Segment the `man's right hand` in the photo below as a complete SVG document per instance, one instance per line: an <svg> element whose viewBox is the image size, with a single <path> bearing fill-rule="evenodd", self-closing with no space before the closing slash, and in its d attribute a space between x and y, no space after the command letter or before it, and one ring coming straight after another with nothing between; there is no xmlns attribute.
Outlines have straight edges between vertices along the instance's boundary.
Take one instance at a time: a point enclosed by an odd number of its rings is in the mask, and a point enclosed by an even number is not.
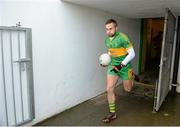
<svg viewBox="0 0 180 127"><path fill-rule="evenodd" d="M107 67L109 65L104 65L100 64L101 67Z"/></svg>

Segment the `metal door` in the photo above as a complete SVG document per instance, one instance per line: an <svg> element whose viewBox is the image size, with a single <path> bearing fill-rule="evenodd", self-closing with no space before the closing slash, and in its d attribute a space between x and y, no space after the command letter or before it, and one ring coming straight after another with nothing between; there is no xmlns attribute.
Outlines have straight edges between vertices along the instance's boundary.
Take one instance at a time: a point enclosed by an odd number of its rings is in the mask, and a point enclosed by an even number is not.
<svg viewBox="0 0 180 127"><path fill-rule="evenodd" d="M161 55L160 66L159 75L159 79L157 83L155 92L154 109L156 111L158 111L160 107L165 99L169 91L170 80L171 64L173 49L174 37L175 33L175 29L176 19L175 17L169 9L166 9L165 19L164 24L164 30L162 46Z"/></svg>
<svg viewBox="0 0 180 127"><path fill-rule="evenodd" d="M33 87L32 56L31 35L31 29L27 28L13 27L2 27L1 25L0 30L0 125L21 125L32 120L34 117L34 112Z"/></svg>

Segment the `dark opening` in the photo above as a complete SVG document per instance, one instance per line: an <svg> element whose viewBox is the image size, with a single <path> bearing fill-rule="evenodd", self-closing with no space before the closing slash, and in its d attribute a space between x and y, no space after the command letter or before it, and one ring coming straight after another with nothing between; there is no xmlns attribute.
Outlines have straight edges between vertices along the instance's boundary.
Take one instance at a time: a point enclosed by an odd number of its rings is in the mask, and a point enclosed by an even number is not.
<svg viewBox="0 0 180 127"><path fill-rule="evenodd" d="M142 54L141 71L140 78L141 82L148 84L156 84L156 80L158 79L159 75L159 67L161 55L161 51L163 35L164 25L164 18L152 18L150 19L144 19L143 22L142 47Z"/></svg>

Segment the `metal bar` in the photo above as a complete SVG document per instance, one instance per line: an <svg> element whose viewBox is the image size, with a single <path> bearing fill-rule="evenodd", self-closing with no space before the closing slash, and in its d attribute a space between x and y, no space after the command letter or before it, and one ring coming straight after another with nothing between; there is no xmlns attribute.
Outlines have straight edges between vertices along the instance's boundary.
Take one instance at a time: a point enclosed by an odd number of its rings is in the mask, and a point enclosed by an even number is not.
<svg viewBox="0 0 180 127"><path fill-rule="evenodd" d="M12 62L16 63L29 62L32 60L29 58L21 58L23 59L19 59L15 61Z"/></svg>
<svg viewBox="0 0 180 127"><path fill-rule="evenodd" d="M22 79L21 68L21 64L20 62L19 67L20 81L20 91L21 97L21 101L22 111L21 109L22 114L23 122L24 120L24 111L23 100L23 96L22 92L23 94L22 87ZM21 56L19 55L21 54L20 47L20 34L18 31L18 54L19 60Z"/></svg>
<svg viewBox="0 0 180 127"><path fill-rule="evenodd" d="M24 28L20 27L16 27L14 26L10 27L4 26L0 26L0 30L5 30L18 31L25 31L30 28L26 28L22 27Z"/></svg>
<svg viewBox="0 0 180 127"><path fill-rule="evenodd" d="M14 87L15 89L14 84L14 73L13 68L14 70L13 65L13 60L12 47L12 33L10 30L10 50L11 64L11 68L12 80L12 84L13 92L12 90L13 94L13 98L14 112L15 124L17 124L16 111L15 98L15 91Z"/></svg>
<svg viewBox="0 0 180 127"><path fill-rule="evenodd" d="M4 58L3 45L3 31L1 31L1 49L2 53L1 51L2 57L2 69L3 73L2 71L3 75L3 79L4 91L5 107L6 117L6 124L9 125L8 117L7 106L7 102L6 91L5 78L4 64Z"/></svg>
<svg viewBox="0 0 180 127"><path fill-rule="evenodd" d="M30 85L28 71L29 71L28 67L29 63L25 63L24 63L26 66L25 65L26 69L27 83L27 91L28 95L27 93L28 105L28 113L31 120L32 115L31 117L31 107L30 103L31 105L30 92ZM29 59L29 62L31 61L31 58L29 58L28 50L26 49L28 49L27 42L28 41L27 38L28 34L27 36L27 31L25 31L25 49L26 53L25 51L25 57Z"/></svg>
<svg viewBox="0 0 180 127"><path fill-rule="evenodd" d="M180 54L179 56L180 50L180 16L178 16L178 20L176 21L178 21L177 30L176 42L176 46L175 53L176 51L175 56L174 64L173 77L172 82L173 84L177 84L178 71L179 67L179 58ZM176 93L176 87L178 86L172 86L172 92L175 93Z"/></svg>
<svg viewBox="0 0 180 127"><path fill-rule="evenodd" d="M32 40L31 29L27 29L26 34L26 57L30 58L31 59L30 63L28 63L30 69L26 69L28 70L27 73L27 77L29 77L28 80L29 97L28 95L29 98L29 104L30 102L29 107L30 117L31 119L35 118L34 101L34 94L33 79L33 73L32 58Z"/></svg>

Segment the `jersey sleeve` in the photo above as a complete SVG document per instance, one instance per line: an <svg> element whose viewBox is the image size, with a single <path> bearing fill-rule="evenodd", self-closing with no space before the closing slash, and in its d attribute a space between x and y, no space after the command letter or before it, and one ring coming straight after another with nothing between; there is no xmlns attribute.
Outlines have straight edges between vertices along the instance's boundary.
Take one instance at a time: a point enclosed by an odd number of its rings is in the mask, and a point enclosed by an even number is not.
<svg viewBox="0 0 180 127"><path fill-rule="evenodd" d="M127 50L131 48L133 48L133 46L128 36L122 33L120 34L123 36L124 42L123 47Z"/></svg>

